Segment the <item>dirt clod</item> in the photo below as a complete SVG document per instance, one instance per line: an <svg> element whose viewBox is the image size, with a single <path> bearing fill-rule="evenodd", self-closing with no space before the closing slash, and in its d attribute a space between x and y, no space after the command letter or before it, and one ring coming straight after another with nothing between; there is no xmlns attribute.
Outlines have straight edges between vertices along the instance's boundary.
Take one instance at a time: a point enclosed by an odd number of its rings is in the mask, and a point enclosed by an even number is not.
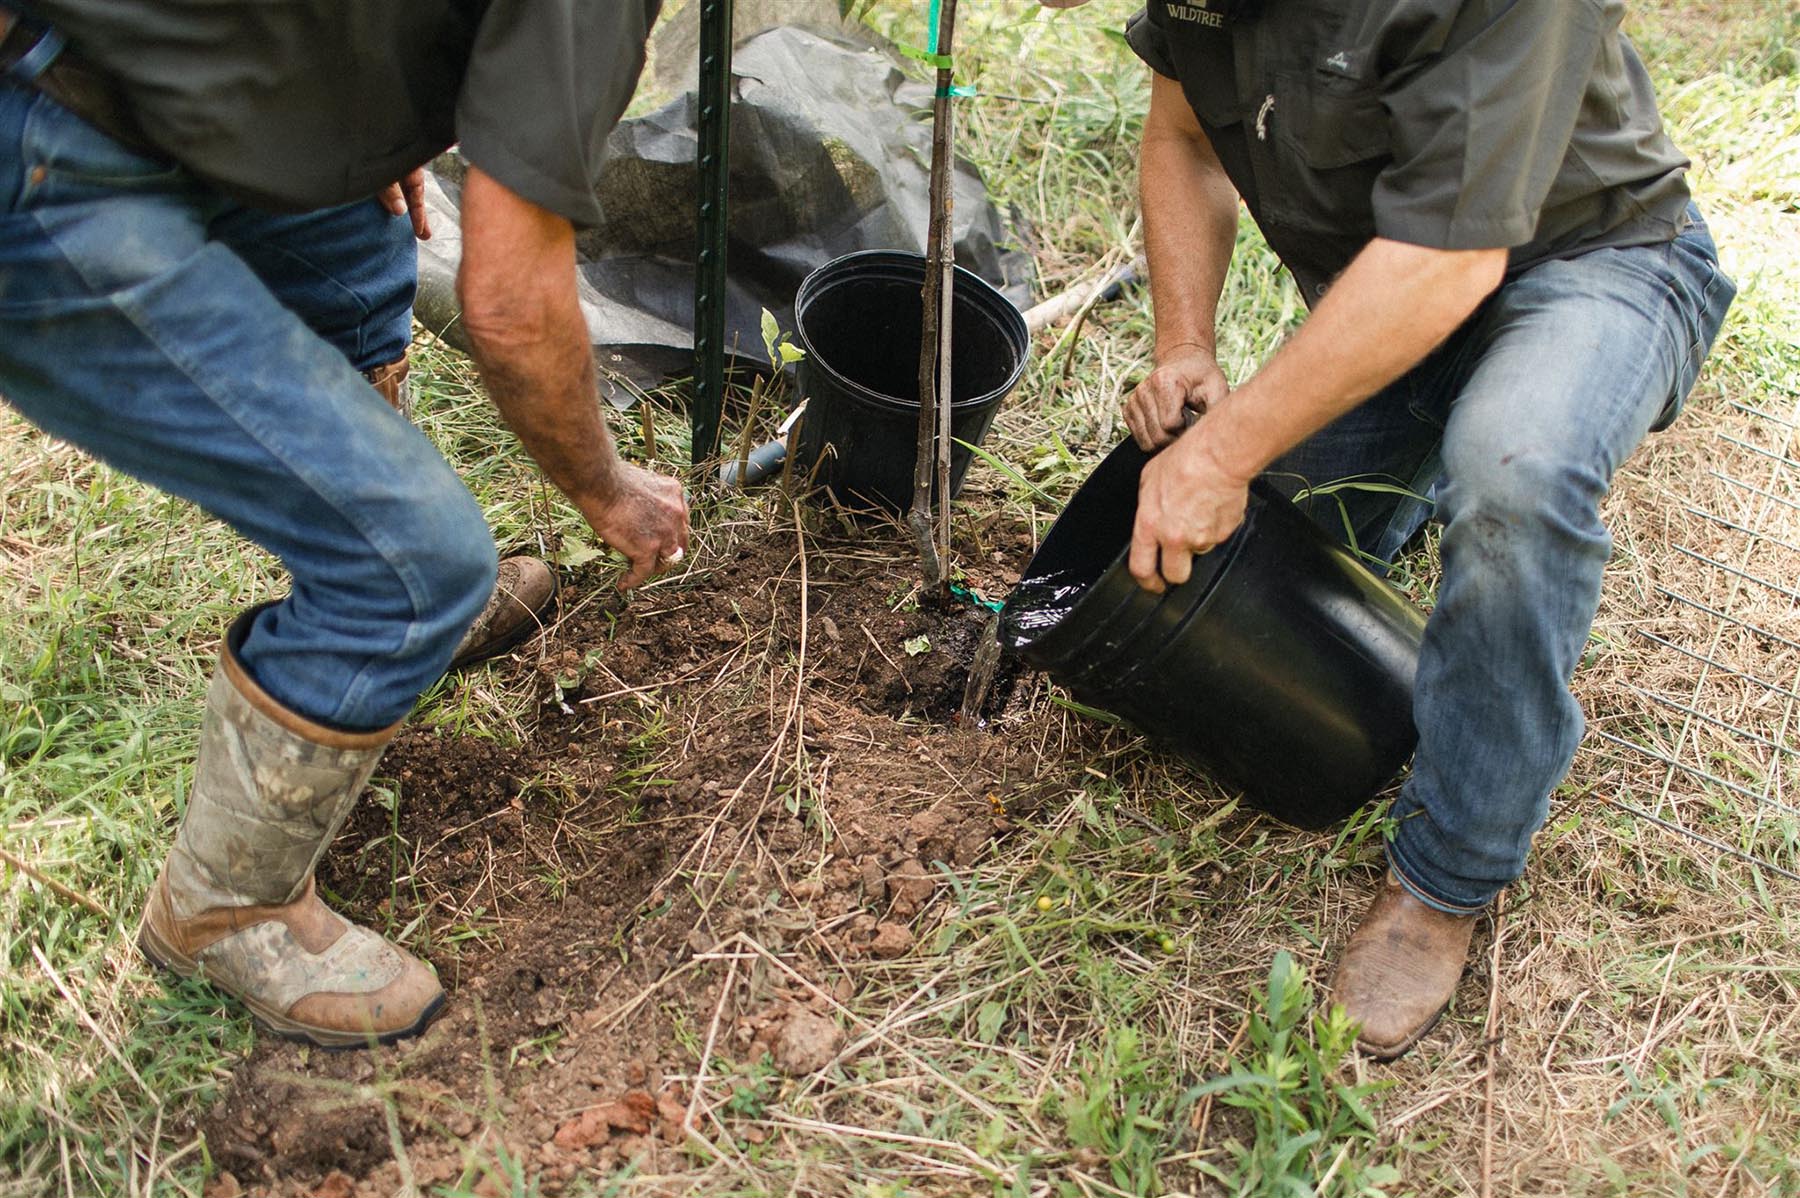
<svg viewBox="0 0 1800 1198"><path fill-rule="evenodd" d="M334 1170L312 1191L313 1198L353 1198L355 1186L354 1180L342 1171Z"/></svg>
<svg viewBox="0 0 1800 1198"><path fill-rule="evenodd" d="M911 949L915 940L913 933L903 925L892 923L882 923L876 927L874 936L869 946L869 951L873 956L884 959L892 959L903 955Z"/></svg>
<svg viewBox="0 0 1800 1198"><path fill-rule="evenodd" d="M203 1191L204 1198L240 1198L243 1192L242 1187L237 1178L229 1171L223 1171L208 1182Z"/></svg>
<svg viewBox="0 0 1800 1198"><path fill-rule="evenodd" d="M553 1139L554 1145L565 1150L585 1148L609 1139L616 1132L641 1135L649 1132L659 1113L657 1100L645 1091L634 1090L613 1101L591 1108L558 1129Z"/></svg>
<svg viewBox="0 0 1800 1198"><path fill-rule="evenodd" d="M896 865L887 875L885 881L887 893L891 897L894 911L897 915L910 916L918 912L929 899L935 888L935 883L922 864L915 858L909 858Z"/></svg>
<svg viewBox="0 0 1800 1198"><path fill-rule="evenodd" d="M776 1066L789 1076L800 1076L816 1072L830 1063L843 1043L844 1034L834 1021L803 1008L795 1008L783 1023L775 1041L773 1056Z"/></svg>

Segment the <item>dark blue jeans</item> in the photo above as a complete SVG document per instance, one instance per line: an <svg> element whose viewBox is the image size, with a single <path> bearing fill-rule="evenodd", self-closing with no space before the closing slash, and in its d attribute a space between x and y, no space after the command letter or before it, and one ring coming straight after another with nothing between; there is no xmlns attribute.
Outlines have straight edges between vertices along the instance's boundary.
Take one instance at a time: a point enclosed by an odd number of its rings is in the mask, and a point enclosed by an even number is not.
<svg viewBox="0 0 1800 1198"><path fill-rule="evenodd" d="M1611 539L1598 514L1615 472L1654 424L1672 418L1685 398L1736 292L1695 209L1691 228L1669 245L1604 250L1536 266L1507 281L1456 334L1413 371L1303 444L1272 468L1280 486L1320 488L1303 501L1319 524L1385 563L1433 514L1443 522L1439 595L1425 630L1413 707L1420 739L1413 767L1394 806L1389 858L1396 875L1418 898L1448 912L1479 910L1523 871L1531 839L1547 817L1549 796L1566 774L1584 731L1583 714L1568 688L1595 616ZM1323 487L1348 478L1388 485L1386 490Z"/></svg>
<svg viewBox="0 0 1800 1198"><path fill-rule="evenodd" d="M175 167L130 153L47 98L11 81L0 81L0 394L36 425L135 477L193 502L280 558L293 578L290 595L257 617L240 652L249 673L278 701L308 719L351 731L383 727L402 717L442 671L493 588L496 553L477 504L430 442L386 405L358 372L400 358L408 344L417 259L408 223L372 201L300 216L273 215L234 204Z"/></svg>

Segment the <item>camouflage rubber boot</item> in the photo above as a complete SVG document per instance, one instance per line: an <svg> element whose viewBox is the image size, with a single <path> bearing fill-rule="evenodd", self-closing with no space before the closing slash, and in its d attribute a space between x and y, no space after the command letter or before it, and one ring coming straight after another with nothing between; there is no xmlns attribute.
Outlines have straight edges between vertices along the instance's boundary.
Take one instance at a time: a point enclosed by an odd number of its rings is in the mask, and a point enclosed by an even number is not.
<svg viewBox="0 0 1800 1198"><path fill-rule="evenodd" d="M363 788L395 729L347 734L316 725L281 707L249 677L234 652L254 612L235 620L209 690L196 771L186 814L168 859L151 892L139 934L139 946L152 963L184 977L198 975L244 1003L268 1028L284 1036L332 1048L387 1043L421 1032L442 1007L444 995L433 970L415 957L331 911L315 894L314 868Z"/></svg>
<svg viewBox="0 0 1800 1198"><path fill-rule="evenodd" d="M546 563L534 557L519 555L501 560L495 590L456 650L448 670L453 671L504 654L541 629L557 595L556 575ZM395 361L364 372L364 376L387 403L410 420L412 413L408 358L404 356Z"/></svg>

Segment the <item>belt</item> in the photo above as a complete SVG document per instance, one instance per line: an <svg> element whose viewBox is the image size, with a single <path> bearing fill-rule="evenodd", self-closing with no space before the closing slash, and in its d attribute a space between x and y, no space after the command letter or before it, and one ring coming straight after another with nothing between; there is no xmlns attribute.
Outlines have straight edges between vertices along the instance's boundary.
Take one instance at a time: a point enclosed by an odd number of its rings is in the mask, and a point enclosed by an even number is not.
<svg viewBox="0 0 1800 1198"><path fill-rule="evenodd" d="M167 161L167 156L155 148L145 136L116 80L72 52L55 29L33 22L0 5L0 77L34 88L133 152Z"/></svg>

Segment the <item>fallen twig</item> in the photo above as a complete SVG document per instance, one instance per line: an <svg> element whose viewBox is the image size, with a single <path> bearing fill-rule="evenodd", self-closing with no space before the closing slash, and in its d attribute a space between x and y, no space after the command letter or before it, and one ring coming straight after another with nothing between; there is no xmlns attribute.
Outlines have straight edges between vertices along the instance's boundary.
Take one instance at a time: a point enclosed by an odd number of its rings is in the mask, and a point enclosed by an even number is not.
<svg viewBox="0 0 1800 1198"><path fill-rule="evenodd" d="M112 918L112 913L94 899L50 877L5 849L0 849L0 861L49 889L60 897L85 908L103 918Z"/></svg>

